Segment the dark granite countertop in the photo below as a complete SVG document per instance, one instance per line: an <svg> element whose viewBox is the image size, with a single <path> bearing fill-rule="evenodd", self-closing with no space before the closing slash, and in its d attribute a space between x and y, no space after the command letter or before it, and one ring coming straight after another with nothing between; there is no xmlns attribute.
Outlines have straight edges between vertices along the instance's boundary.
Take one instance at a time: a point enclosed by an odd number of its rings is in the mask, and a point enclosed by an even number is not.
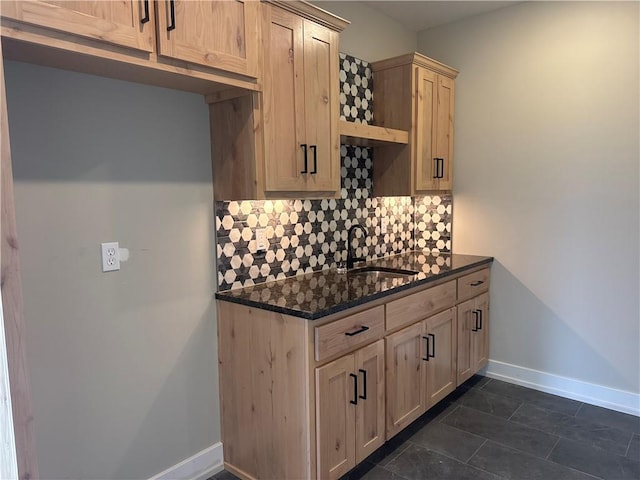
<svg viewBox="0 0 640 480"><path fill-rule="evenodd" d="M337 273L335 269L325 270L243 288L216 293L217 299L268 310L312 320L318 319L379 298L459 273L484 264L491 264L493 257L452 254L442 254L423 251L413 251L397 255L374 260L357 266L374 266L419 271L416 275L404 277L377 279L368 276L353 276Z"/></svg>

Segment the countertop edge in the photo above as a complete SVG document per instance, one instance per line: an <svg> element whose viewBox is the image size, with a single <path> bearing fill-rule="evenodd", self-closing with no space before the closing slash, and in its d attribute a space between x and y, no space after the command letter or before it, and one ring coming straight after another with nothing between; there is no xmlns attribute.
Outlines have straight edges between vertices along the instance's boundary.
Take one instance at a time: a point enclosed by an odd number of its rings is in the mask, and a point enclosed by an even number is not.
<svg viewBox="0 0 640 480"><path fill-rule="evenodd" d="M292 309L248 299L225 295L225 292L215 292L215 298L219 300L283 314L308 320L317 320L327 316L359 306L381 298L449 277L486 264L492 264L495 257L487 257L470 264L439 274L380 292L354 300L346 302L335 307L326 309L315 313Z"/></svg>

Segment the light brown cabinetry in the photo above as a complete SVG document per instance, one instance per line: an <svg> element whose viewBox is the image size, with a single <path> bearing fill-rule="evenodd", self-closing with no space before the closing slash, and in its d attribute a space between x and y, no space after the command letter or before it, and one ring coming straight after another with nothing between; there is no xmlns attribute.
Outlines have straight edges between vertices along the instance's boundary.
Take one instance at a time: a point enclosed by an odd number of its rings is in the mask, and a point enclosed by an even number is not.
<svg viewBox="0 0 640 480"><path fill-rule="evenodd" d="M376 152L376 165L381 164L381 168L374 169L374 195L414 195L421 192L451 190L453 178L453 154L454 86L457 71L425 56L415 53L373 63L372 67L376 80L374 115L377 124L384 127L409 130L409 145L380 148Z"/></svg>
<svg viewBox="0 0 640 480"><path fill-rule="evenodd" d="M458 305L458 330L457 367L457 385L461 384L486 365L488 360L489 336L489 293L484 293L472 299Z"/></svg>
<svg viewBox="0 0 640 480"><path fill-rule="evenodd" d="M264 93L265 175L265 191L290 191L334 192L339 189L338 76L338 33L330 29L275 6L265 6L263 27L265 39Z"/></svg>
<svg viewBox="0 0 640 480"><path fill-rule="evenodd" d="M155 26L152 1L142 1L136 0L116 1L15 0L1 2L1 12L3 17L34 25L77 35L82 37L149 52L154 50Z"/></svg>
<svg viewBox="0 0 640 480"><path fill-rule="evenodd" d="M384 443L384 340L378 341L353 353L340 358L326 365L316 369L317 452L318 478L336 479L345 474Z"/></svg>
<svg viewBox="0 0 640 480"><path fill-rule="evenodd" d="M161 0L157 2L158 12L158 46L160 55L197 64L224 70L252 77L258 77L258 60L260 35L259 16L259 0L232 0L220 1L198 0Z"/></svg>
<svg viewBox="0 0 640 480"><path fill-rule="evenodd" d="M212 160L215 198L219 200L242 199L332 197L339 195L340 187L338 69L338 32L348 25L345 21L308 5L295 2L272 2L261 7L264 64L263 71L263 94L242 95L241 91L231 97L209 95L212 141Z"/></svg>
<svg viewBox="0 0 640 480"><path fill-rule="evenodd" d="M423 286L373 301L371 307L363 306L314 321L223 301L218 302L221 402L225 468L243 479L284 478L336 479L344 475L388 440L453 391L458 384L486 364L488 351L488 268L480 268L465 274L446 278L433 285ZM460 301L460 292L475 296Z"/></svg>
<svg viewBox="0 0 640 480"><path fill-rule="evenodd" d="M455 307L449 309L386 337L387 367L387 439L392 437L455 389L456 385L456 318Z"/></svg>

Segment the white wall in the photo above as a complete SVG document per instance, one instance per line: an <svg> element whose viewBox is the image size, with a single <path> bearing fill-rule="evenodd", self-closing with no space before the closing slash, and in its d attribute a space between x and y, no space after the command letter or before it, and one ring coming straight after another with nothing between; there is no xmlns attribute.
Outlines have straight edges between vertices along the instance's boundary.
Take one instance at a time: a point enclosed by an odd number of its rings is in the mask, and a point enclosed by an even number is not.
<svg viewBox="0 0 640 480"><path fill-rule="evenodd" d="M139 479L149 477L220 441L215 313L212 295L215 289L213 218L208 111L202 96L7 61L6 78L27 333L27 347L35 409L35 430L41 477L46 479L69 478ZM100 242L118 241L132 253L119 272L101 273Z"/></svg>
<svg viewBox="0 0 640 480"><path fill-rule="evenodd" d="M346 53L366 61L371 62L416 51L417 47L417 34L384 14L360 1L311 1L317 6L352 22L340 35L340 52Z"/></svg>
<svg viewBox="0 0 640 480"><path fill-rule="evenodd" d="M420 33L418 51L458 68L456 103L453 248L455 252L494 255L491 307L491 359L633 393L640 393L639 228L639 5L635 2L528 2Z"/></svg>

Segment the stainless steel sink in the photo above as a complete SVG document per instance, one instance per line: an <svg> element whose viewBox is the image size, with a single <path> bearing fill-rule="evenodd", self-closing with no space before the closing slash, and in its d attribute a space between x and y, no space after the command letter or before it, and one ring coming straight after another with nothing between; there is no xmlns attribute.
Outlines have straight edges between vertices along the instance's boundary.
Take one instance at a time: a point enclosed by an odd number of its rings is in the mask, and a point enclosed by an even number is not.
<svg viewBox="0 0 640 480"><path fill-rule="evenodd" d="M413 276L419 273L417 271L400 269L381 267L375 267L371 266L369 267L365 267L353 269L347 272L347 276L365 276L369 278L381 279L394 278L400 278Z"/></svg>

